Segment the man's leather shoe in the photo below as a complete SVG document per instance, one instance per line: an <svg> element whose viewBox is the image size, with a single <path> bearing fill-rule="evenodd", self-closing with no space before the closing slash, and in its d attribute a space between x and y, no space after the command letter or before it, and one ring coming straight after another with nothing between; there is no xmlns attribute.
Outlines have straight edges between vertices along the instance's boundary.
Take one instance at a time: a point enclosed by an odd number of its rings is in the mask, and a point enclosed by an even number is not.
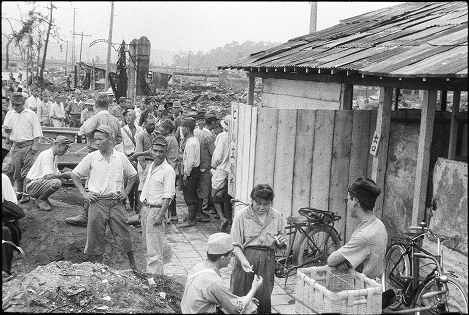
<svg viewBox="0 0 469 315"><path fill-rule="evenodd" d="M65 221L66 222L73 225L77 225L81 226L86 227L87 225L88 218L86 217L82 214L79 215L74 217L66 218Z"/></svg>
<svg viewBox="0 0 469 315"><path fill-rule="evenodd" d="M38 208L42 211L50 211L51 209L51 208L48 203L44 200L36 199L35 203Z"/></svg>
<svg viewBox="0 0 469 315"><path fill-rule="evenodd" d="M20 198L20 203L22 204L26 203L30 201L30 199L29 195L25 194L23 194L21 200Z"/></svg>
<svg viewBox="0 0 469 315"><path fill-rule="evenodd" d="M196 219L198 220L196 221L205 223L207 222L210 222L210 218L202 216Z"/></svg>
<svg viewBox="0 0 469 315"><path fill-rule="evenodd" d="M179 225L179 227L183 228L187 227L191 227L196 225L195 221L194 223L190 222L185 222Z"/></svg>

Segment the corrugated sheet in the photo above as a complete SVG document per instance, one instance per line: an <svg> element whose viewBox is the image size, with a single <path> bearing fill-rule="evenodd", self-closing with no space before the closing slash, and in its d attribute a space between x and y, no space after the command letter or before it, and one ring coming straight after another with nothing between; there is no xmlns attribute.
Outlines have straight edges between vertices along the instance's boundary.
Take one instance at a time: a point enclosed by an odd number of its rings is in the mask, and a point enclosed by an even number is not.
<svg viewBox="0 0 469 315"><path fill-rule="evenodd" d="M324 69L355 71L363 74L398 77L454 77L467 78L468 64L467 60L468 30L468 5L464 2L417 2L403 4L374 11L344 20L339 24L315 33L291 39L286 43L268 50L252 54L248 57L220 67L220 69L233 68L268 68L273 71L277 68L283 72L283 68L303 67L313 69Z"/></svg>

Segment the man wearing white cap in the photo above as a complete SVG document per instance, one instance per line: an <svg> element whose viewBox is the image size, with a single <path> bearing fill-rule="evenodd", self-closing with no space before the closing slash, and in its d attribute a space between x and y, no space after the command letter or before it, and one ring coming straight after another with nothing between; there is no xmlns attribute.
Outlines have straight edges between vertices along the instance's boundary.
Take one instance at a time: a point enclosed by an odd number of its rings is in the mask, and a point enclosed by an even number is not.
<svg viewBox="0 0 469 315"><path fill-rule="evenodd" d="M253 297L257 290L261 286L263 279L259 276L255 276L252 282L251 289L247 295L240 297L230 293L228 286L223 282L219 269L227 267L230 262L234 248L232 239L230 235L225 233L215 233L210 236L208 240L207 259L193 267L188 276L181 304L181 311L185 314L208 313L217 313L217 308L228 314L238 314L242 313L247 314L254 313L257 309L257 300Z"/></svg>
<svg viewBox="0 0 469 315"><path fill-rule="evenodd" d="M81 113L81 117L80 121L82 125L86 120L87 120L96 114L96 112L94 109L95 103L93 99L87 99L85 102L85 108Z"/></svg>
<svg viewBox="0 0 469 315"><path fill-rule="evenodd" d="M71 142L67 137L58 135L56 138L52 147L43 151L39 154L31 168L27 174L26 179L26 190L30 197L37 198L35 203L38 208L43 211L50 211L51 209L48 203L48 197L57 191L62 185L62 179L70 179L70 172L61 173L58 168L58 156L64 155L70 146Z"/></svg>

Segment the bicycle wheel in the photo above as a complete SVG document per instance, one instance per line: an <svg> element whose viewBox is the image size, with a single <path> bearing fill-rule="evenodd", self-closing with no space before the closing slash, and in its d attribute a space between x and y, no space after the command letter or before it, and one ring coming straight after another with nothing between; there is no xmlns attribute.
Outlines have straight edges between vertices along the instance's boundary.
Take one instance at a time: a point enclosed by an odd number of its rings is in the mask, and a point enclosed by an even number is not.
<svg viewBox="0 0 469 315"><path fill-rule="evenodd" d="M310 228L306 232L309 238L304 234L300 234L297 245L293 248L293 257L295 257L297 265L309 266L314 265L321 266L326 265L329 254L336 250L340 247L340 239L335 229L331 226L326 225L324 226L318 226Z"/></svg>
<svg viewBox="0 0 469 315"><path fill-rule="evenodd" d="M404 289L405 283L410 275L410 261L404 246L400 244L393 244L387 251L385 257L385 269L384 271L385 275L384 290L392 289L395 291ZM388 308L392 310L398 308L402 303L402 298L397 298Z"/></svg>
<svg viewBox="0 0 469 315"><path fill-rule="evenodd" d="M426 314L453 313L468 314L468 299L464 289L458 282L454 276L448 275L447 289L448 291L442 296L435 296L425 299L423 295L431 292L438 291L438 287L435 278L432 278L426 282L416 296L415 300L414 307L423 307L437 304L439 299L444 302L445 309L434 309L422 312L419 314Z"/></svg>

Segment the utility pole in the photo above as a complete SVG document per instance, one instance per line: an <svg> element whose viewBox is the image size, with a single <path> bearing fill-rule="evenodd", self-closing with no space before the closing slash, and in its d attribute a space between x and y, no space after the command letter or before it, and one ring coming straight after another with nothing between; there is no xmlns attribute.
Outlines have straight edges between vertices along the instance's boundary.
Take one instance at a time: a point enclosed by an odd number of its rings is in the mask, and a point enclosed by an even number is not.
<svg viewBox="0 0 469 315"><path fill-rule="evenodd" d="M109 82L110 64L111 55L112 35L113 22L114 8L114 1L111 1L111 11L110 24L108 42L107 61L106 65L105 82L105 90L106 92L109 86Z"/></svg>
<svg viewBox="0 0 469 315"><path fill-rule="evenodd" d="M82 57L82 51L83 37L85 36L89 37L92 35L85 34L84 35L82 31L81 33L74 33L74 35L78 35L81 36L80 51L79 59L79 63L81 63ZM77 79L78 84L81 85L81 70L78 70ZM81 69L80 67L79 69Z"/></svg>
<svg viewBox="0 0 469 315"><path fill-rule="evenodd" d="M317 2L311 2L311 6L310 21L310 34L315 33L317 28Z"/></svg>
<svg viewBox="0 0 469 315"><path fill-rule="evenodd" d="M66 49L65 64L65 76L67 76L68 60L68 42L70 41L66 41Z"/></svg>
<svg viewBox="0 0 469 315"><path fill-rule="evenodd" d="M73 8L73 36L72 55L72 68L74 75L74 85L76 88L77 84L77 78L75 68L75 24L76 8Z"/></svg>

